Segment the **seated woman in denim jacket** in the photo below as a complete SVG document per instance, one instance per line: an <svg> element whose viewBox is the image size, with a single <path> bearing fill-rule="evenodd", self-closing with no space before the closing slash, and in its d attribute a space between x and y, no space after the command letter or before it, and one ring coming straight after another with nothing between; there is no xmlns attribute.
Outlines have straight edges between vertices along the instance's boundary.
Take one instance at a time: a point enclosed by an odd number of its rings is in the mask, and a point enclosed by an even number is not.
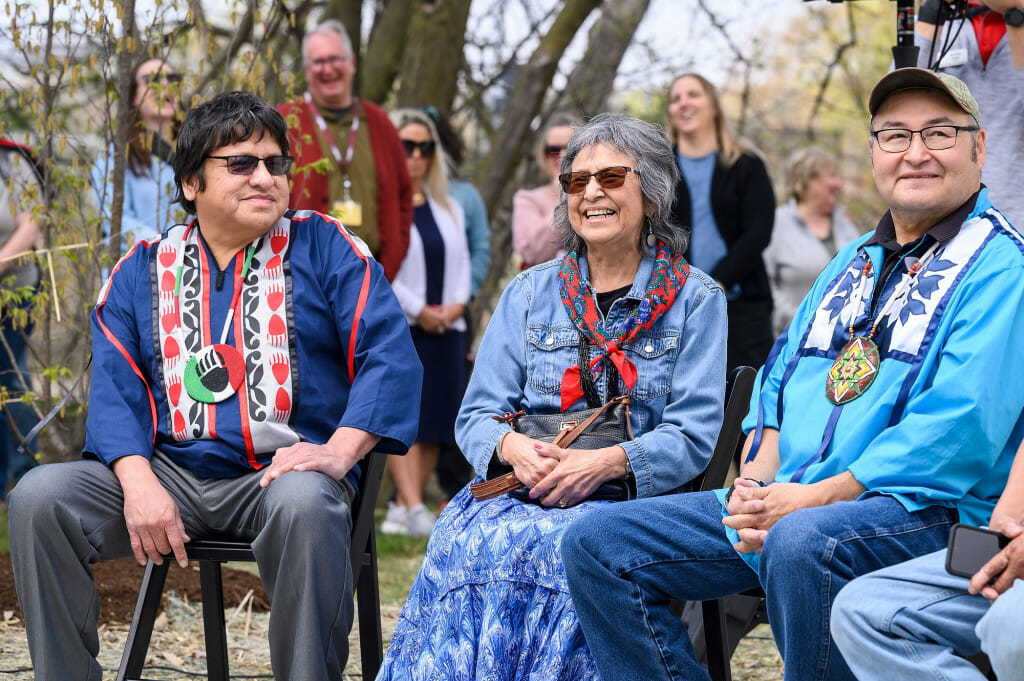
<svg viewBox="0 0 1024 681"><path fill-rule="evenodd" d="M725 373L726 309L723 291L708 275L688 265L681 255L688 235L668 219L679 172L664 129L624 116L600 115L573 133L561 165L562 196L554 218L569 255L522 272L505 291L484 334L456 426L457 443L479 475L485 477L493 459L510 464L537 504L522 503L505 495L479 502L464 488L439 516L422 566L398 622L379 679L475 678L500 679L598 679L571 601L558 548L563 531L576 518L607 502L586 499L603 482L625 478L634 495L644 497L684 490L708 463L721 423ZM565 449L528 438L491 417L524 410L528 413L574 412L599 405L618 393L630 395L633 440L597 450Z"/></svg>

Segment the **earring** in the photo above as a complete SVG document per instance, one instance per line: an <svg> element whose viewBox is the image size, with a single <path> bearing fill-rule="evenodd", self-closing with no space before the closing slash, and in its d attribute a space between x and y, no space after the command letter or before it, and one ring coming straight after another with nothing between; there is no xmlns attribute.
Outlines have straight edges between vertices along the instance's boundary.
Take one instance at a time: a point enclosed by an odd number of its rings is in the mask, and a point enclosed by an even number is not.
<svg viewBox="0 0 1024 681"><path fill-rule="evenodd" d="M654 234L649 219L647 222L647 226L646 245L651 249L655 248L656 244L656 238Z"/></svg>

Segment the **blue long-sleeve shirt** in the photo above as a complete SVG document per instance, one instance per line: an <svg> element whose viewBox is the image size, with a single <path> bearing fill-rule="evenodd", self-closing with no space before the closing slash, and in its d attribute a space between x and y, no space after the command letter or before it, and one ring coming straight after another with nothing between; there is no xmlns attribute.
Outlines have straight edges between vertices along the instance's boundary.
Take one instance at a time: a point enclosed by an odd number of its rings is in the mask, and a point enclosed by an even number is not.
<svg viewBox="0 0 1024 681"><path fill-rule="evenodd" d="M341 426L357 428L382 437L377 451L404 454L416 436L422 372L406 322L380 266L361 250L366 247L334 219L309 211L288 212L267 235L257 240L250 269L243 283L240 276L247 248L237 254L218 287L217 264L200 239L185 240L187 225L174 226L160 238L141 241L115 266L92 315L94 357L84 453L108 464L127 454L151 455L155 446L199 477L229 477L267 465L277 448L303 439L322 445ZM244 353L246 378L241 391L209 407L191 402L182 389L180 364L198 348L219 341L236 288L240 301L225 342Z"/></svg>
<svg viewBox="0 0 1024 681"><path fill-rule="evenodd" d="M1024 381L1024 356L1018 348L1024 329L1024 239L990 204L984 188L973 205L965 206L966 219L951 238L940 242L934 258L917 276L907 303L885 319L875 339L882 353L877 377L862 396L837 408L825 396L825 377L849 337L848 327L854 323L856 335L866 335L872 319L866 314L850 318L859 306L852 305L866 261L872 263L872 278L881 273L885 249L869 234L844 248L820 276L761 373L762 388L755 392L743 429L750 431L758 424L779 430L780 469L775 480L811 483L848 471L872 494L892 495L911 512L934 504L957 509L962 523L985 524L1004 486L1018 445L1024 437ZM929 235L897 265L883 286L875 311L883 306L911 260L936 241ZM831 419L838 416L824 452L817 456ZM868 310L872 288L867 286Z"/></svg>

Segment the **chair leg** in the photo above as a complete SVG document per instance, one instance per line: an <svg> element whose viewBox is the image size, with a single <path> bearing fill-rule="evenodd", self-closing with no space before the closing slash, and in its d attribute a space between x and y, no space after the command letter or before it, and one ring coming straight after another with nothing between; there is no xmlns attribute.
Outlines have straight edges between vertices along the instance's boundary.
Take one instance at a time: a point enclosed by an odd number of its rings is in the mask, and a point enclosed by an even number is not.
<svg viewBox="0 0 1024 681"><path fill-rule="evenodd" d="M713 681L731 681L730 651L728 647L726 618L724 603L721 599L702 602L702 610L706 651L706 658L708 673Z"/></svg>
<svg viewBox="0 0 1024 681"><path fill-rule="evenodd" d="M207 663L207 681L229 681L228 657L222 583L221 562L206 560L199 563Z"/></svg>
<svg viewBox="0 0 1024 681"><path fill-rule="evenodd" d="M161 566L149 561L145 570L120 666L115 681L125 681L138 679L141 675L152 634L163 591L169 564L166 558Z"/></svg>
<svg viewBox="0 0 1024 681"><path fill-rule="evenodd" d="M383 659L383 647L375 539L375 533L371 530L368 536L364 558L364 562L356 583L360 637L362 672L362 679L375 679L379 670Z"/></svg>

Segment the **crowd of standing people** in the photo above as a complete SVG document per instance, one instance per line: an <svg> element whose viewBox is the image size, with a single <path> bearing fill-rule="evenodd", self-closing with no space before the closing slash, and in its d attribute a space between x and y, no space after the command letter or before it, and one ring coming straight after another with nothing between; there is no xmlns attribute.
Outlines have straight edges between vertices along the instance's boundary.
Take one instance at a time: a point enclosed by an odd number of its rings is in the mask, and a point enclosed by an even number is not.
<svg viewBox="0 0 1024 681"><path fill-rule="evenodd" d="M331 19L311 28L301 44L306 91L275 108L246 92L224 92L185 112L178 73L163 59L145 59L133 69L120 245L125 254L107 276L92 315L94 365L82 461L29 468L15 458L15 441L35 423L10 407L0 438L0 503L11 471L10 536L13 567L37 679L101 678L91 562L124 556L185 564L191 537L249 540L272 605L269 644L276 678L340 679L353 620L349 531L361 460L372 451L386 454L394 488L380 532L431 537L377 679L708 679L672 602L713 600L760 587L788 679L983 678L968 657L985 650L1000 681L1024 679L1024 640L1012 623L1024 601L1024 396L1012 339L1024 336L1024 236L1012 182L1020 162L1020 114L978 74L989 70L1015 85L1024 71L1024 8L1013 0L970 3L927 0L918 30L924 68L899 68L879 78L867 99L866 137L875 187L887 207L871 231L853 225L841 203L842 161L819 147L796 149L786 161L780 205L761 152L731 131L717 87L698 72L681 74L668 85L664 126L606 112L583 120L560 113L550 116L535 140L543 185L516 192L509 232L522 267L501 294L472 358L468 310L490 263L488 213L473 185L458 180L462 140L434 106L386 110L355 95L356 57L344 25ZM41 201L29 154L6 141L0 148L0 273L5 287L31 291L40 275L24 258L39 236L31 205ZM722 426L726 375L742 365L759 369L737 476L724 490L695 492ZM947 537L955 523L991 528L1005 545L966 578L945 573ZM23 339L32 329L4 310L0 372L8 396L29 389ZM92 169L97 206L110 218L112 149ZM437 471L450 498L436 516L424 499L430 477L453 452L466 461Z"/></svg>

